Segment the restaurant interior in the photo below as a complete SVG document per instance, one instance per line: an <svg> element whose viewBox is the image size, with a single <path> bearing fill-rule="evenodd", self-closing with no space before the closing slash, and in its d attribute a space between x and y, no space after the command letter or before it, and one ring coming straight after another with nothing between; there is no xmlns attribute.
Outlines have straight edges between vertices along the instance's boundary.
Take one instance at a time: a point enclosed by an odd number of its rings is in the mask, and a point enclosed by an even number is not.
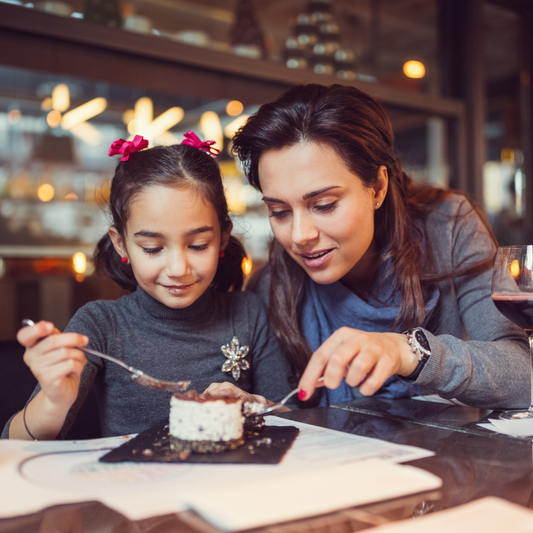
<svg viewBox="0 0 533 533"><path fill-rule="evenodd" d="M461 190L477 201L483 208L500 245L531 245L533 230L533 155L531 74L533 65L533 3L525 0L0 0L0 425L23 406L37 382L22 361L23 350L15 338L23 319L49 320L62 330L77 310L92 300L118 298L128 292L93 271L93 249L110 224L107 203L116 160L106 155L112 140L142 135L154 146L180 143L184 133L192 129L203 139L214 139L236 236L242 241L248 255L241 265L246 279L268 259L268 245L272 237L266 209L259 192L249 185L238 162L231 155L232 137L251 114L295 84L310 83L352 85L370 94L385 107L394 128L396 150L408 175L418 182ZM261 526L261 531L361 531L406 518L424 516L487 496L498 496L525 507L533 507L532 439L516 439L496 434L488 436L475 424L490 412L471 408L451 415L450 406L436 403L416 406L376 399L357 409L312 409L293 420L358 435L428 448L437 456L417 459L415 464L444 479L444 488L418 499L411 496L296 521L291 525ZM133 520L100 503L83 502L0 520L0 531L221 531L190 512ZM84 424L74 424L70 439L94 437L96 401L92 396L84 407Z"/></svg>

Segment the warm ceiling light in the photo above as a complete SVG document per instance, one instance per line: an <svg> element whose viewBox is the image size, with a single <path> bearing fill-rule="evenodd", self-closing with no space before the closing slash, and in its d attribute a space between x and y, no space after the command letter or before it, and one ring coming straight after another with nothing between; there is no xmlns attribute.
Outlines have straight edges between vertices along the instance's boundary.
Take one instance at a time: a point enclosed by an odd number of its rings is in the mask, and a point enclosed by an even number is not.
<svg viewBox="0 0 533 533"><path fill-rule="evenodd" d="M100 97L89 101L66 113L61 120L61 124L64 129L68 130L86 121L103 112L107 106L106 98Z"/></svg>
<svg viewBox="0 0 533 533"><path fill-rule="evenodd" d="M131 121L135 119L135 111L132 109L128 109L123 113L122 118L124 124L128 125Z"/></svg>
<svg viewBox="0 0 533 533"><path fill-rule="evenodd" d="M73 255L72 259L73 269L77 274L84 274L86 270L87 266L87 259L84 253L82 252L78 252Z"/></svg>
<svg viewBox="0 0 533 533"><path fill-rule="evenodd" d="M53 89L52 96L52 106L54 110L62 112L67 110L70 106L70 98L69 89L66 84L59 84Z"/></svg>
<svg viewBox="0 0 533 533"><path fill-rule="evenodd" d="M47 118L46 118L48 125L52 128L58 127L61 122L61 114L60 112L56 110L52 110L47 114Z"/></svg>
<svg viewBox="0 0 533 533"><path fill-rule="evenodd" d="M235 134L240 127L245 123L249 116L245 114L238 117L224 127L224 133L227 138L232 139Z"/></svg>
<svg viewBox="0 0 533 533"><path fill-rule="evenodd" d="M235 116L240 115L243 111L243 105L241 102L234 100L235 101L230 101L227 105L226 109L226 113L231 116Z"/></svg>
<svg viewBox="0 0 533 533"><path fill-rule="evenodd" d="M53 187L51 184L45 183L38 188L37 195L40 200L44 202L47 202L51 200L54 196L55 192Z"/></svg>
<svg viewBox="0 0 533 533"><path fill-rule="evenodd" d="M41 105L41 109L44 111L50 111L52 108L52 99L51 97L47 97L42 101Z"/></svg>
<svg viewBox="0 0 533 533"><path fill-rule="evenodd" d="M248 257L244 257L241 265L243 272L245 275L249 275L251 273L253 265L252 259Z"/></svg>
<svg viewBox="0 0 533 533"><path fill-rule="evenodd" d="M403 66L403 70L404 74L408 77L417 79L421 78L425 76L425 68L424 64L419 61L411 60L406 62Z"/></svg>
<svg viewBox="0 0 533 533"><path fill-rule="evenodd" d="M223 133L222 128L219 117L217 113L212 111L207 111L202 114L199 125L205 139L211 140L215 141L214 147L222 151L223 145Z"/></svg>
<svg viewBox="0 0 533 533"><path fill-rule="evenodd" d="M160 115L150 123L143 127L141 131L142 135L151 141L177 124L183 119L184 111L181 107L174 107L169 109Z"/></svg>
<svg viewBox="0 0 533 533"><path fill-rule="evenodd" d="M137 121L138 131L142 130L146 126L152 122L153 118L153 103L151 99L147 97L144 97L137 100L134 111L135 115L135 120Z"/></svg>
<svg viewBox="0 0 533 533"><path fill-rule="evenodd" d="M76 136L81 140L87 144L94 146L99 146L102 141L102 136L99 130L91 124L87 122L82 122L70 128L70 132Z"/></svg>
<svg viewBox="0 0 533 533"><path fill-rule="evenodd" d="M78 196L74 193L69 193L65 196L65 200L78 200Z"/></svg>
<svg viewBox="0 0 533 533"><path fill-rule="evenodd" d="M9 124L13 125L19 122L21 117L21 113L19 109L14 109L10 111L9 111L7 115L7 119Z"/></svg>

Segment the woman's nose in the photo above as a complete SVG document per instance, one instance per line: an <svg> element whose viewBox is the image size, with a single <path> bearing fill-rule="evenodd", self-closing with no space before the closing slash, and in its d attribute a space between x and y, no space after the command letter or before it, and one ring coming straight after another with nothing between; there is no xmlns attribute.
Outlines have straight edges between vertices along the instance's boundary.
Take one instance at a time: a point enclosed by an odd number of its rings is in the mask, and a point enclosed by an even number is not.
<svg viewBox="0 0 533 533"><path fill-rule="evenodd" d="M292 235L292 239L295 244L303 245L317 238L319 233L314 221L310 215L306 213L295 213L293 217Z"/></svg>

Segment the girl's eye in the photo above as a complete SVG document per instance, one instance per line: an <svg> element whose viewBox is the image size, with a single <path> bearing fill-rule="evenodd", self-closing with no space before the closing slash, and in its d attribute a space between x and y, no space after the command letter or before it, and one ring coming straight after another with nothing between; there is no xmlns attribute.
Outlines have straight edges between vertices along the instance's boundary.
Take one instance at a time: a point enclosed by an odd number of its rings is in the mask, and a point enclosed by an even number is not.
<svg viewBox="0 0 533 533"><path fill-rule="evenodd" d="M142 249L144 253L149 254L155 254L161 251L162 249L162 247L150 248L145 248L143 247Z"/></svg>
<svg viewBox="0 0 533 533"><path fill-rule="evenodd" d="M193 250L198 251L206 250L208 248L208 244L205 244L201 245L192 245L188 246Z"/></svg>
<svg viewBox="0 0 533 533"><path fill-rule="evenodd" d="M287 210L284 210L280 211L271 211L269 215L270 218L282 218L286 216L289 211Z"/></svg>
<svg viewBox="0 0 533 533"><path fill-rule="evenodd" d="M325 205L319 205L315 206L315 208L317 211L324 212L329 212L333 210L337 207L337 202L332 202L332 203Z"/></svg>

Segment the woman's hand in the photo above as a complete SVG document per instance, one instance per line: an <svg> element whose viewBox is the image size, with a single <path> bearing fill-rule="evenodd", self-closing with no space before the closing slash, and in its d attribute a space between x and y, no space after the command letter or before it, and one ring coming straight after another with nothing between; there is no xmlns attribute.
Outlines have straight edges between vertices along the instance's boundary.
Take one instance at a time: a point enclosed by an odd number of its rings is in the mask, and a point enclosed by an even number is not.
<svg viewBox="0 0 533 533"><path fill-rule="evenodd" d="M333 389L338 388L344 376L348 385L353 386L358 386L361 393L367 396L373 395L389 377L395 374L407 376L415 370L418 360L415 354L411 351L405 335L396 333L374 333L343 327L334 332L313 354L299 382L299 399L309 399L315 390L317 381L320 377L324 375L324 386Z"/></svg>
<svg viewBox="0 0 533 533"><path fill-rule="evenodd" d="M51 322L40 321L34 326L22 328L17 334L17 339L26 349L24 356L24 360L40 384L44 398L48 401L50 406L55 406L69 409L77 397L81 373L86 363L85 355L76 347L88 345L88 340L86 336L74 333L60 333Z"/></svg>
<svg viewBox="0 0 533 533"><path fill-rule="evenodd" d="M213 383L205 390L203 394L208 394L215 397L222 398L236 398L241 399L245 402L258 402L268 406L274 404L262 396L248 393L231 383L227 382L222 383Z"/></svg>

